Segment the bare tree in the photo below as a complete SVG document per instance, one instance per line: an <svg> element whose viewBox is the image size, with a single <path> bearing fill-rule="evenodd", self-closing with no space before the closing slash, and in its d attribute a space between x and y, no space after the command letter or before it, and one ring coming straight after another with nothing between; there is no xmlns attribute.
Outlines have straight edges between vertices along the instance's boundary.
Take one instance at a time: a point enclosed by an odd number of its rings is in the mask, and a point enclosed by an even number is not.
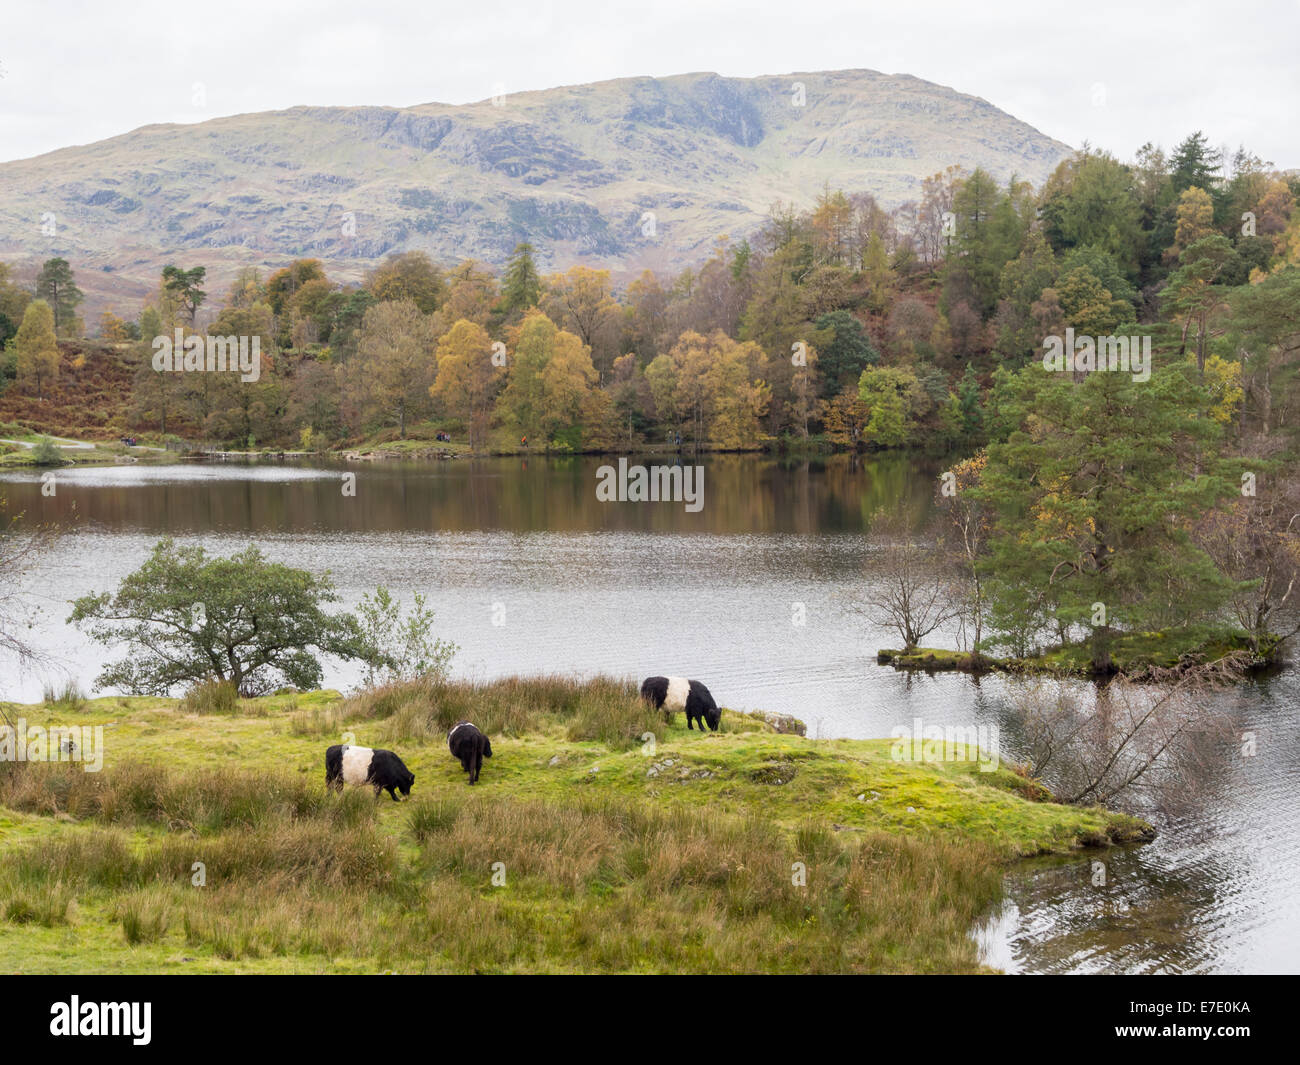
<svg viewBox="0 0 1300 1065"><path fill-rule="evenodd" d="M1280 471L1262 472L1252 480L1256 496L1248 496L1206 515L1196 528L1197 538L1221 572L1237 583L1228 603L1235 621L1250 634L1252 646L1257 653L1270 633L1270 622L1280 611L1296 602L1300 589L1300 481ZM1300 620L1279 635L1283 641L1300 633Z"/></svg>
<svg viewBox="0 0 1300 1065"><path fill-rule="evenodd" d="M872 565L870 575L873 579L865 596L863 612L873 623L893 629L904 643L904 650L913 651L927 635L960 614L961 606L947 562L932 540L922 540L898 517L880 512L872 520L872 530L885 540Z"/></svg>

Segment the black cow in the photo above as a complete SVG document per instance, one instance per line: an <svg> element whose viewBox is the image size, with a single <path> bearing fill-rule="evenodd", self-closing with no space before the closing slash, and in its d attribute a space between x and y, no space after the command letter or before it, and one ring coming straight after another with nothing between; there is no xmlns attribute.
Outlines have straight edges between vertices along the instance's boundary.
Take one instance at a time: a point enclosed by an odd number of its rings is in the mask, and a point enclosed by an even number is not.
<svg viewBox="0 0 1300 1065"><path fill-rule="evenodd" d="M699 681L678 677L655 676L647 678L641 686L641 697L669 715L680 709L685 709L689 729L694 729L693 721L698 721L700 731L704 731L706 721L711 731L719 731L721 712L706 686Z"/></svg>
<svg viewBox="0 0 1300 1065"><path fill-rule="evenodd" d="M450 729L448 735L448 745L453 756L461 761L463 770L470 774L469 784L473 785L479 778L483 757L493 757L489 738L469 721L460 721Z"/></svg>
<svg viewBox="0 0 1300 1065"><path fill-rule="evenodd" d="M386 789L394 801L398 801L397 791L408 797L415 777L395 753L385 749L373 749L352 745L333 745L326 750L326 787L336 791L342 791L344 784L373 786L376 798Z"/></svg>

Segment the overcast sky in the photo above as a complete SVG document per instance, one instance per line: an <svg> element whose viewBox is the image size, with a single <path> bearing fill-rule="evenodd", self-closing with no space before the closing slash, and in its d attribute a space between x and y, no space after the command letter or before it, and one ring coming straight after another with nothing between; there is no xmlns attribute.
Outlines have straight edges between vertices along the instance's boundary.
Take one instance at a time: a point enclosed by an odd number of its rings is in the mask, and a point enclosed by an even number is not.
<svg viewBox="0 0 1300 1065"><path fill-rule="evenodd" d="M192 6L169 0L6 0L0 10L0 160L21 158L163 122L194 122L217 116L298 105L458 103L490 97L499 82L510 92L628 76L710 71L737 77L850 67L911 74L978 96L1072 146L1088 141L1127 159L1148 139L1168 147L1199 127L1215 146L1245 146L1280 167L1300 167L1300 0L1235 0L1231 3L1014 0L894 0L527 0L406 0L231 0Z"/></svg>

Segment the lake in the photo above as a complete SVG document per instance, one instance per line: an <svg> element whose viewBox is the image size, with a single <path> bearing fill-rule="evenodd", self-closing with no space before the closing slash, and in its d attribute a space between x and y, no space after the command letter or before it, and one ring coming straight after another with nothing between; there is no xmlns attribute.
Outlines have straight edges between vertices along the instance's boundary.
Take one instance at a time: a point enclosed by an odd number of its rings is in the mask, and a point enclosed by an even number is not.
<svg viewBox="0 0 1300 1065"><path fill-rule="evenodd" d="M595 493L599 458L514 458L338 466L270 461L61 469L53 496L42 494L39 474L0 474L5 516L57 521L70 529L32 574L21 594L37 612L34 635L89 692L106 652L65 623L72 598L114 588L163 535L227 554L255 542L273 560L330 573L349 607L380 583L404 597L423 591L436 613L438 634L460 645L453 672L468 679L545 672L631 676L673 672L703 679L723 706L791 713L807 722L809 737L885 737L896 727L986 724L1002 728L1002 758L1017 757L1008 704L1015 678L901 673L875 663L875 651L900 642L859 612L878 544L871 534L872 516L884 509L922 521L930 511L939 466L908 456L793 461L726 455L704 457L704 506L693 513L682 503L600 502ZM1224 750L1202 807L1146 846L1022 864L1007 876L1007 904L979 933L989 962L1014 972L1300 972L1300 759L1300 671L1288 667L1216 698L1236 726L1260 737L1255 758ZM38 700L46 678L9 673L0 679L0 698ZM325 683L345 689L359 682L357 670L331 661ZM1106 886L1094 887L1092 861L1106 862ZM1066 681L1088 698L1092 687Z"/></svg>

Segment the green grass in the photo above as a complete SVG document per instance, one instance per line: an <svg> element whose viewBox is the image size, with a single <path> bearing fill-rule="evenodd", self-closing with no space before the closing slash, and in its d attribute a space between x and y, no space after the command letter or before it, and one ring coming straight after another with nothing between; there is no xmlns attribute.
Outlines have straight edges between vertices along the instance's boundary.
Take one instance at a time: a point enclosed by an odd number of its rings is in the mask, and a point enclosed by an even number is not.
<svg viewBox="0 0 1300 1065"><path fill-rule="evenodd" d="M969 929L998 899L1003 872L1016 857L1145 837L1148 826L1119 814L1052 804L1041 786L1006 768L983 774L973 762L906 763L890 758L891 741L818 741L776 732L758 718L725 710L721 732L702 734L646 711L628 681L543 678L470 684L396 686L344 700L337 692L287 693L225 706L225 700L99 699L5 708L35 724L105 725L104 771L94 775L72 765L0 765L0 967L10 972L293 972L454 971L965 972L980 968ZM334 797L323 789L323 748L342 739L396 749L416 775L411 802L397 804L357 791ZM468 716L490 732L494 753L473 789L445 747L446 726ZM203 862L206 884L194 886L194 862Z"/></svg>

